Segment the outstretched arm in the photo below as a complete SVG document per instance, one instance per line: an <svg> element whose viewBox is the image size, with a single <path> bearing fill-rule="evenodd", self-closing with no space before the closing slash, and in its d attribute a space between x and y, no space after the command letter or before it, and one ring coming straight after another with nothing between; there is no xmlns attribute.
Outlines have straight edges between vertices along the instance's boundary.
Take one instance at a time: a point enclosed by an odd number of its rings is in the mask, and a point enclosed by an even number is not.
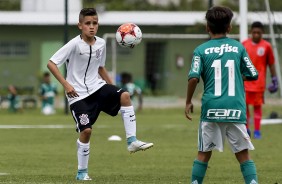
<svg viewBox="0 0 282 184"><path fill-rule="evenodd" d="M187 93L186 102L185 115L187 119L192 120L191 113L193 113L193 107L192 98L195 91L196 87L198 83L198 79L196 78L192 78L188 80L188 84Z"/></svg>
<svg viewBox="0 0 282 184"><path fill-rule="evenodd" d="M105 67L101 67L100 65L99 70L98 72L102 79L104 80L109 84L113 84L113 82L111 78L108 73L108 72Z"/></svg>
<svg viewBox="0 0 282 184"><path fill-rule="evenodd" d="M50 71L55 77L62 85L63 86L68 97L71 98L77 97L79 96L73 87L74 86L72 86L68 83L60 72L56 64L54 63L53 63L50 59L47 65L47 66Z"/></svg>
<svg viewBox="0 0 282 184"><path fill-rule="evenodd" d="M276 77L276 75L275 64L271 64L273 65L269 65L270 73L271 73L271 77Z"/></svg>
<svg viewBox="0 0 282 184"><path fill-rule="evenodd" d="M270 66L269 64L269 67L271 75L272 82L268 87L268 89L270 93L274 93L278 91L278 79L276 75L275 64L271 64Z"/></svg>

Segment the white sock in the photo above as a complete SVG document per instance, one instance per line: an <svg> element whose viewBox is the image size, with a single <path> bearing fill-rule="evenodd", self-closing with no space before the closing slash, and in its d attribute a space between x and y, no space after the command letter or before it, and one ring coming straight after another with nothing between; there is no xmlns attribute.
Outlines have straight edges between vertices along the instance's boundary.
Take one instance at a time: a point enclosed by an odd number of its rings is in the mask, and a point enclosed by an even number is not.
<svg viewBox="0 0 282 184"><path fill-rule="evenodd" d="M78 170L86 169L88 168L88 164L90 149L90 142L86 143L83 143L78 140L80 139L77 139L77 150L78 166Z"/></svg>
<svg viewBox="0 0 282 184"><path fill-rule="evenodd" d="M135 115L134 108L133 106L126 106L128 107L122 106L120 109L124 124L126 134L126 138L132 137L136 137L136 119Z"/></svg>

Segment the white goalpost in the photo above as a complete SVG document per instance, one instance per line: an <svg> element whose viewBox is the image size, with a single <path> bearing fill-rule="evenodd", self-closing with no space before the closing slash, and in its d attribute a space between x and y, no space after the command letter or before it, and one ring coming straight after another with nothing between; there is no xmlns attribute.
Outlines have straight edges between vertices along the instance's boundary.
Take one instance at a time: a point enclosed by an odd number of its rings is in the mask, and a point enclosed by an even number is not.
<svg viewBox="0 0 282 184"><path fill-rule="evenodd" d="M269 37L271 40L271 42L274 54L275 59L275 63L276 67L275 67L278 80L279 88L279 96L281 99L282 95L282 80L280 67L278 50L276 42L276 36L273 29L273 20L274 18L271 13L269 2L269 0L265 0L265 3L268 21L269 29L270 30ZM240 0L239 4L240 24L240 40L241 42L247 38L248 36L248 24L247 20L248 8L248 1L244 0Z"/></svg>

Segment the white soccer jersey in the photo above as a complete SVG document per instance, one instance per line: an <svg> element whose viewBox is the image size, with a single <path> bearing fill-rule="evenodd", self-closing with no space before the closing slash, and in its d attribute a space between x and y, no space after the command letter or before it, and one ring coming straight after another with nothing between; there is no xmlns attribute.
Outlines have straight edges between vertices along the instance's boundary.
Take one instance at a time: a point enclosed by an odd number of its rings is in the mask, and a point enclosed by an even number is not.
<svg viewBox="0 0 282 184"><path fill-rule="evenodd" d="M50 59L54 63L59 67L63 64L66 63L67 74L66 79L74 88L77 93L79 97L72 98L68 98L69 105L79 100L83 99L87 97L99 89L107 83L99 77L98 70L100 66L105 66L106 52L106 46L105 42L102 38L95 36L96 41L94 45L91 46L82 39L80 34L71 40L54 54Z"/></svg>

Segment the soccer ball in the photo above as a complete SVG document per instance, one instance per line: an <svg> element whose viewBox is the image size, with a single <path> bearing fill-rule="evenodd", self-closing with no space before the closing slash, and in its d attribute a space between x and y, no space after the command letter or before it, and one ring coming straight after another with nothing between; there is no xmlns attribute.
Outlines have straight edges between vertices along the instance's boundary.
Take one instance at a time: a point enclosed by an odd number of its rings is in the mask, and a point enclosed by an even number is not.
<svg viewBox="0 0 282 184"><path fill-rule="evenodd" d="M124 23L126 24L122 24L117 30L116 35L116 40L120 46L125 47L134 48L134 46L140 43L142 39L142 34L141 30L136 24L130 23Z"/></svg>

